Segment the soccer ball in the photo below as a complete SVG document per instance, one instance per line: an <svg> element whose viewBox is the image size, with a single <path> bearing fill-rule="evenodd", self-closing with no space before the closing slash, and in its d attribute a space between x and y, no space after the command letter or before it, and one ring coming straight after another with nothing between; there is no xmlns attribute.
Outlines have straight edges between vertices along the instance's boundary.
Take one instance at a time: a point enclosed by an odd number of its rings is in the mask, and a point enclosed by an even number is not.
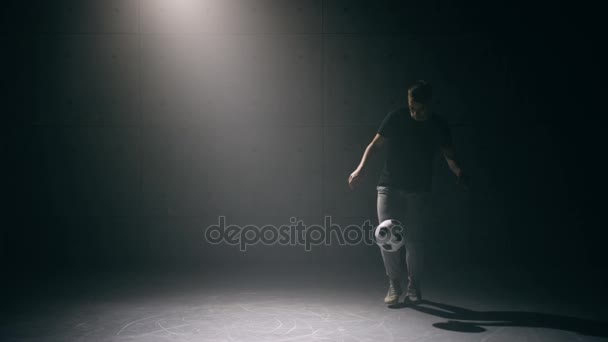
<svg viewBox="0 0 608 342"><path fill-rule="evenodd" d="M404 228L400 221L393 219L387 219L378 225L375 231L375 241L379 246L382 249L389 252L395 252L399 250L405 243Z"/></svg>

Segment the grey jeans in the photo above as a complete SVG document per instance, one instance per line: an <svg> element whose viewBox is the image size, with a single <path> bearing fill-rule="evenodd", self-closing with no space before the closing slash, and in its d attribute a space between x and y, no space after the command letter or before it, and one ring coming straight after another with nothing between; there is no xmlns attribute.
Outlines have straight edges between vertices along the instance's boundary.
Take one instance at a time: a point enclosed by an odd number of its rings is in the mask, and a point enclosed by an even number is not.
<svg viewBox="0 0 608 342"><path fill-rule="evenodd" d="M385 251L381 249L382 256L387 275L393 279L401 279L402 273L407 268L408 282L418 283L422 276L424 256L424 233L431 214L431 201L432 197L430 192L405 192L396 188L381 186L377 186L377 203L378 221L380 223L388 219L397 219L404 225L405 237L405 266L403 255L404 249L394 252Z"/></svg>

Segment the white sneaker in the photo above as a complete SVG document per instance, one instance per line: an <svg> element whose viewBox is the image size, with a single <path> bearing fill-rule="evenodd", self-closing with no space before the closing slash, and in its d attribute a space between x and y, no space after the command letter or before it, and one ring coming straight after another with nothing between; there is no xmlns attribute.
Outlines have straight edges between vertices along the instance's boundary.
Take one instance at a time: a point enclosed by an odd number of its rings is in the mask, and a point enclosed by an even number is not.
<svg viewBox="0 0 608 342"><path fill-rule="evenodd" d="M398 302L399 298L399 297L402 293L402 288L401 290L399 279L389 279L389 287L385 299L384 297L384 302L387 304L394 304Z"/></svg>
<svg viewBox="0 0 608 342"><path fill-rule="evenodd" d="M410 280L407 287L405 299L406 302L416 303L421 301L422 300L422 296L419 284L415 281Z"/></svg>

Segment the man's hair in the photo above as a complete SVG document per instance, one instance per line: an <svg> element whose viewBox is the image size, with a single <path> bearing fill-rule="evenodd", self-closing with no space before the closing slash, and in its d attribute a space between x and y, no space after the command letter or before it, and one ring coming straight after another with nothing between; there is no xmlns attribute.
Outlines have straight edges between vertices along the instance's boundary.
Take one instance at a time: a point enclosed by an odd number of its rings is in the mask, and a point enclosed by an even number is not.
<svg viewBox="0 0 608 342"><path fill-rule="evenodd" d="M408 88L408 95L410 95L413 101L421 103L430 103L432 96L432 88L430 84L426 81L422 80L418 80Z"/></svg>

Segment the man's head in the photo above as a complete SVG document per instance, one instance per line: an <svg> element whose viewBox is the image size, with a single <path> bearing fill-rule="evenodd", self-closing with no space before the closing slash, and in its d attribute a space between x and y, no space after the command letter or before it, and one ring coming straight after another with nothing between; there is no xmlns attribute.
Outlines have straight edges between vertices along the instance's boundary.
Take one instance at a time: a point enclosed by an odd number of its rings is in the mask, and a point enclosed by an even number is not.
<svg viewBox="0 0 608 342"><path fill-rule="evenodd" d="M423 80L419 80L412 85L408 88L408 105L410 112L412 118L418 121L422 121L426 120L430 116L431 112L430 108L432 96L432 89L429 83Z"/></svg>

